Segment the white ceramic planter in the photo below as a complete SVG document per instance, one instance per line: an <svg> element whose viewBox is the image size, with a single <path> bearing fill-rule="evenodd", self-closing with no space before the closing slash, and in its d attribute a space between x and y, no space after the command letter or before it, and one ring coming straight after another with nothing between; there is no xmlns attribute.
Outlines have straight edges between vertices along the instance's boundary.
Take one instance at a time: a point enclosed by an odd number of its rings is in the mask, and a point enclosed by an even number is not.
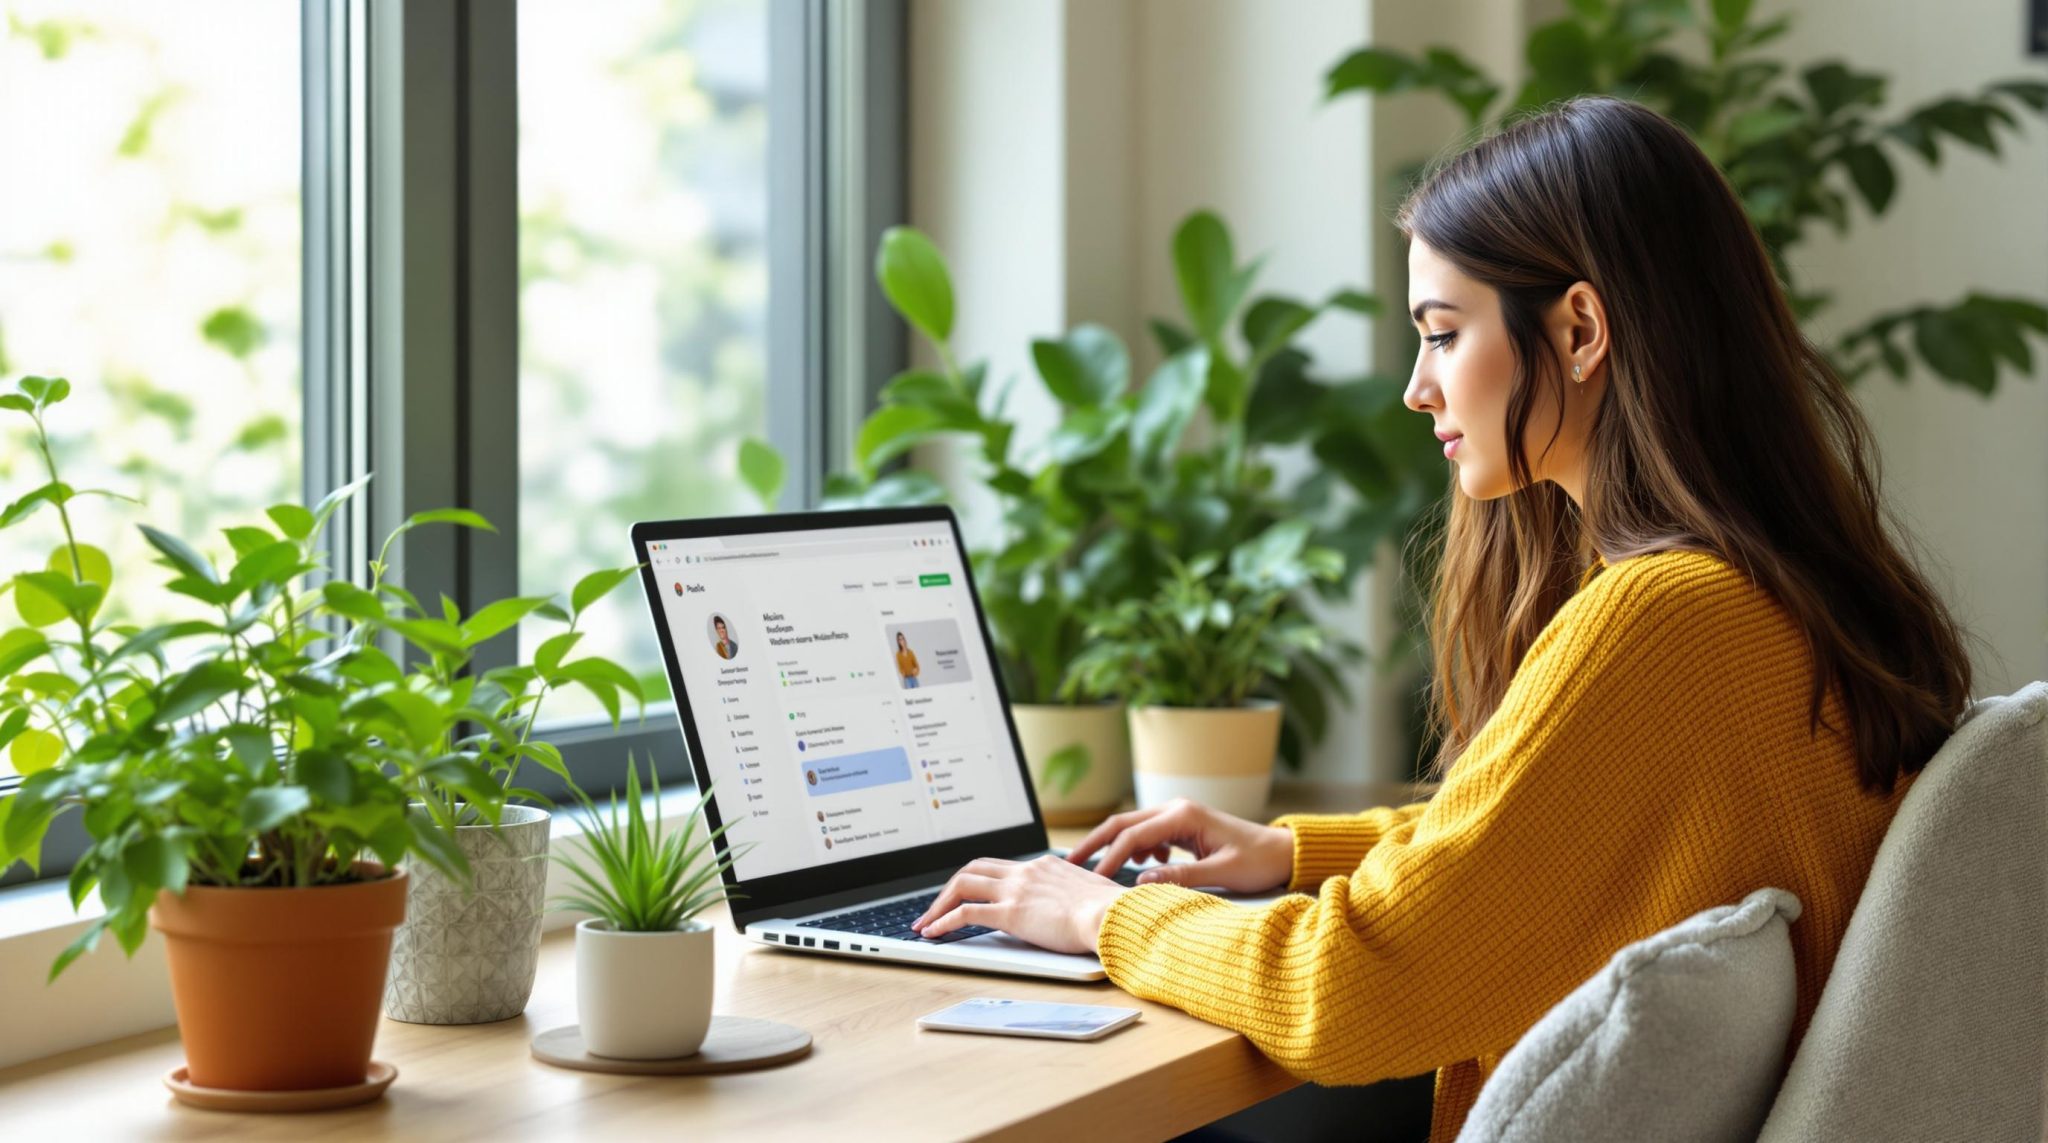
<svg viewBox="0 0 2048 1143"><path fill-rule="evenodd" d="M1040 807L1050 827L1092 826L1113 811L1131 790L1131 751L1124 707L1108 704L1078 706L1040 704L1013 704L1011 709ZM1075 743L1089 751L1090 767L1071 789L1064 792L1045 776L1045 763L1056 753Z"/></svg>
<svg viewBox="0 0 2048 1143"><path fill-rule="evenodd" d="M1181 796L1242 818L1263 822L1265 818L1283 716L1279 704L1262 699L1239 709L1135 707L1128 712L1138 806L1156 806Z"/></svg>
<svg viewBox="0 0 2048 1143"><path fill-rule="evenodd" d="M550 814L534 807L506 806L497 831L486 825L456 827L456 840L474 872L473 890L418 861L407 862L410 881L406 920L395 934L384 1008L391 1019L424 1024L472 1024L507 1019L523 1013L535 981L545 895Z"/></svg>
<svg viewBox="0 0 2048 1143"><path fill-rule="evenodd" d="M585 1047L591 1054L618 1059L674 1059L698 1052L710 1028L714 987L714 932L707 923L693 920L672 931L649 933L615 931L608 922L593 918L579 922L575 933L578 1018Z"/></svg>

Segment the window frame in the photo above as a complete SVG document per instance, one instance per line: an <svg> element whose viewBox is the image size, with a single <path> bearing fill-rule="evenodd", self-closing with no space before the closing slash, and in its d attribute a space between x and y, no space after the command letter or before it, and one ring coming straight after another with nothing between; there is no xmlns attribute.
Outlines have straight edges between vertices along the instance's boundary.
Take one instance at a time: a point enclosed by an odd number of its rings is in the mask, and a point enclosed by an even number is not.
<svg viewBox="0 0 2048 1143"><path fill-rule="evenodd" d="M517 449L519 407L517 2L482 0L424 4L395 0L301 0L302 108L303 491L309 503L367 472L375 476L363 494L336 514L326 534L330 568L360 581L380 539L414 511L460 505L483 513L499 531L441 528L411 531L392 546L392 577L426 601L445 594L463 608L517 593L520 515ZM907 355L906 334L872 280L870 257L883 229L905 217L905 0L839 6L824 0L770 0L768 438L791 462L780 510L817 505L827 472L848 467L858 425ZM579 786L599 797L622 785L626 755L653 759L665 786L693 784L672 700L650 702L641 722L542 724ZM40 878L64 877L89 842L76 814L64 814L46 838ZM478 672L517 660L516 630L478 649ZM559 777L529 767L520 783L558 801L568 792ZM592 568L631 557L623 529L615 553L591 553ZM21 866L0 875L0 885L37 879ZM0 778L0 797L19 780Z"/></svg>

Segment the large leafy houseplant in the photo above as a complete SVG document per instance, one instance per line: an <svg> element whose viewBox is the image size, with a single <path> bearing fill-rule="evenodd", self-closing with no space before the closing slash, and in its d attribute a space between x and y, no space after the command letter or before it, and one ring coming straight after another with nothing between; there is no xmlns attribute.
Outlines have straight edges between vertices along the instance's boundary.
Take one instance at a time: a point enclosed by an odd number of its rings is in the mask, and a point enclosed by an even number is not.
<svg viewBox="0 0 2048 1143"><path fill-rule="evenodd" d="M0 739L23 782L0 802L0 869L19 861L38 867L43 837L60 812L78 810L91 841L68 878L75 907L96 887L105 910L53 964L52 978L111 930L130 954L140 946L157 896L198 886L300 888L353 883L413 857L454 878L466 871L451 828L464 821L496 822L526 760L567 776L558 751L530 737L542 697L556 686L584 685L616 712L619 692L638 694L630 674L600 659L565 661L581 611L635 570L599 572L577 586L568 611L540 596L498 601L465 616L447 599L435 615L373 563L369 588L325 576L320 534L336 508L363 485L359 480L310 507L283 503L267 510L268 524L225 529L235 559L223 569L185 540L142 526L168 575L163 586L199 606L194 617L143 627L109 616L114 570L102 549L77 539L68 505L95 490L73 489L57 473L45 417L71 390L62 379L28 377L0 405L28 418L49 479L0 511L0 527L18 527L47 507L64 536L45 568L16 574L1 587L23 624L0 635ZM464 675L474 649L529 615L552 616L570 627L543 646L531 665ZM435 523L489 527L472 512L445 510L414 515L392 534Z"/></svg>
<svg viewBox="0 0 2048 1143"><path fill-rule="evenodd" d="M1975 94L1951 94L1900 112L1887 106L1887 77L1832 59L1793 69L1761 50L1787 32L1792 16L1755 20L1753 0L1711 0L1703 8L1691 0L1573 0L1566 16L1533 29L1525 46L1530 78L1504 101L1505 88L1448 47L1429 47L1421 57L1373 46L1348 54L1327 73L1328 93L1432 91L1457 105L1474 131L1583 92L1611 94L1646 104L1677 121L1723 171L1761 235L1802 322L1825 311L1831 296L1799 285L1797 248L1823 224L1844 235L1852 228L1852 193L1875 218L1889 209L1898 186L1895 161L1908 157L1938 168L1946 144L1998 156L2001 131L2018 132L2021 114L2048 115L2048 82L2023 78L1990 83ZM2031 376L2032 354L2026 335L2048 335L2048 309L2035 299L1972 292L1956 301L1909 306L1877 315L1841 332L1825 345L1850 382L1880 368L1903 381L1915 356L1946 381L1989 396L2004 368Z"/></svg>
<svg viewBox="0 0 2048 1143"><path fill-rule="evenodd" d="M1164 360L1135 387L1131 354L1114 332L1093 323L1031 344L1035 377L1056 402L1059 421L1042 442L1020 448L1008 403L1016 380L991 385L984 362L961 366L952 345L954 294L946 263L927 237L907 227L890 230L877 251L876 276L893 307L932 345L939 368L908 370L890 381L856 441L858 469L828 482L827 505L936 501L945 492L929 474L883 467L923 442L948 434L968 439L1001 517L992 540L974 551L975 571L1013 698L1023 703L1071 700L1078 692L1061 687L1086 644L1091 613L1147 597L1203 552L1227 551L1286 519L1308 521L1317 544L1341 553L1340 574L1312 585L1328 595L1340 595L1386 537L1401 535L1440 496L1443 474L1431 436L1402 410L1400 382L1375 376L1325 381L1297 337L1330 311L1371 314L1378 303L1357 291L1338 290L1321 302L1252 293L1261 265L1238 263L1226 224L1206 210L1189 216L1176 230L1171 251L1185 319L1150 323ZM1281 754L1293 764L1325 730L1331 698L1343 693L1333 663L1352 649L1334 640L1299 655L1298 669L1277 674L1288 714ZM1282 481L1276 460L1293 449L1309 452L1323 467L1302 481ZM1294 592L1284 608L1302 615L1306 593Z"/></svg>

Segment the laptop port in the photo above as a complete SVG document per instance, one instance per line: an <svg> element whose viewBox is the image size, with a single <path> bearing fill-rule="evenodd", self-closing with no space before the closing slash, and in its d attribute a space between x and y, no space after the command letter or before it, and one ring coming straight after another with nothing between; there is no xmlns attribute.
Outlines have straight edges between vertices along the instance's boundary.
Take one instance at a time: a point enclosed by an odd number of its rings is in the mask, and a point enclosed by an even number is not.
<svg viewBox="0 0 2048 1143"><path fill-rule="evenodd" d="M823 948L830 950L839 950L839 942L835 940L827 939L823 941Z"/></svg>
<svg viewBox="0 0 2048 1143"><path fill-rule="evenodd" d="M807 936L803 938L803 947L815 947L815 938Z"/></svg>

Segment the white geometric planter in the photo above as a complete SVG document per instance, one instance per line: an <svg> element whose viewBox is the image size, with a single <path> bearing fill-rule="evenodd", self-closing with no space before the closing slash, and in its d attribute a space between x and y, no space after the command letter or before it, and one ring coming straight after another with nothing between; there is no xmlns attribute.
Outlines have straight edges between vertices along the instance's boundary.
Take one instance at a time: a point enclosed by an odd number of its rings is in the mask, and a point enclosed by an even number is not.
<svg viewBox="0 0 2048 1143"><path fill-rule="evenodd" d="M459 826L455 838L474 873L473 893L420 861L407 861L410 883L406 920L395 935L385 999L385 1015L404 1022L447 1025L491 1022L519 1015L525 1008L535 980L545 894L550 814L532 807L505 806L497 831L487 825Z"/></svg>
<svg viewBox="0 0 2048 1143"><path fill-rule="evenodd" d="M578 1018L584 1047L593 1055L628 1060L676 1059L699 1051L711 1024L714 989L714 930L705 922L689 919L673 930L658 932L620 932L607 921L593 918L580 921L575 932Z"/></svg>

